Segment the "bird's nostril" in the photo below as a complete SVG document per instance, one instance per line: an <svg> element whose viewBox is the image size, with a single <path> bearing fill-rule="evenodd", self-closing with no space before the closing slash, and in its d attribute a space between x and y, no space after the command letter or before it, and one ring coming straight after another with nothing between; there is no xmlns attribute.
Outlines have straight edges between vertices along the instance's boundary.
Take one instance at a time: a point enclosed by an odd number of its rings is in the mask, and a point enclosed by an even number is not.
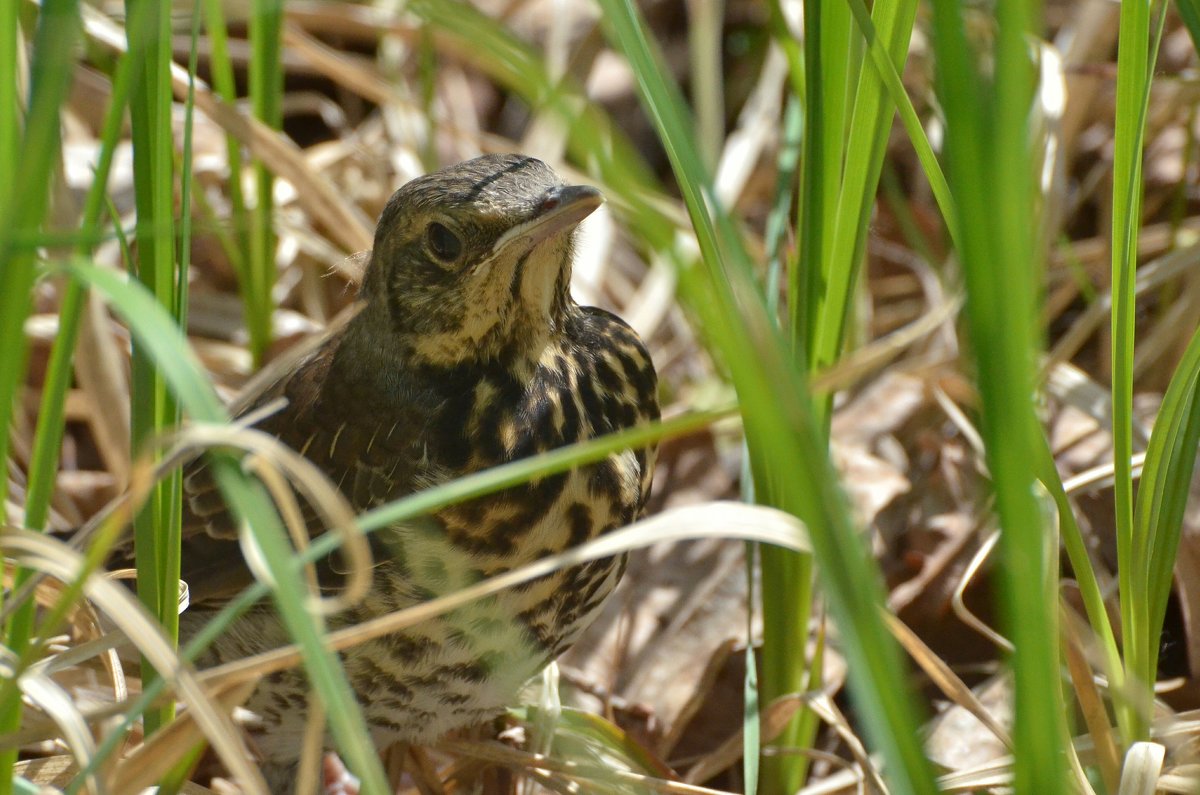
<svg viewBox="0 0 1200 795"><path fill-rule="evenodd" d="M555 191L548 194L543 200L541 204L541 209L543 212L555 209L561 204L561 198L558 191Z"/></svg>

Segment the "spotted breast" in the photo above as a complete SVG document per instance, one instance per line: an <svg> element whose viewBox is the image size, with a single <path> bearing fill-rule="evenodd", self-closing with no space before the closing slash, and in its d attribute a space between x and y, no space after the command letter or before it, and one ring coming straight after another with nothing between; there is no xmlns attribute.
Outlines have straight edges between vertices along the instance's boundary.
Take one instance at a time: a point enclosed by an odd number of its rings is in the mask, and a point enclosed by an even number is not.
<svg viewBox="0 0 1200 795"><path fill-rule="evenodd" d="M566 185L540 160L492 154L416 179L396 192L382 215L361 293L362 309L341 332L331 337L296 370L260 395L251 408L284 396L287 407L258 423L321 467L359 511L482 469L658 419L656 375L646 348L628 325L607 311L575 304L569 289L576 226L603 201L594 187ZM380 746L395 739L422 744L491 718L509 705L524 682L578 638L620 578L624 560L607 558L556 573L343 653L345 667ZM448 508L375 535L373 584L365 600L330 620L334 626L351 624L430 599L593 538L635 520L644 510L653 471L653 449L637 449ZM184 569L198 606L183 620L186 634L206 619L206 599L215 602L246 580L234 536L218 494L202 465L189 472ZM257 746L283 792L298 754L309 685L300 671L288 671L264 679L247 705L264 720ZM247 614L211 648L207 662L216 664L288 642L273 609L265 608Z"/></svg>

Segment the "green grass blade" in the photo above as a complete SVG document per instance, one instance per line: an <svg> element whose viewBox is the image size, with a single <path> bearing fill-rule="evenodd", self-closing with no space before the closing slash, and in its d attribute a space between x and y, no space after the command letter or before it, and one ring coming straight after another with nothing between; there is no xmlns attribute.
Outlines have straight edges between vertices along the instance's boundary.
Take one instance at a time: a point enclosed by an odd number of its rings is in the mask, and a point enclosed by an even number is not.
<svg viewBox="0 0 1200 795"><path fill-rule="evenodd" d="M1112 411L1115 477L1114 486L1115 514L1123 637L1126 660L1134 677L1143 668L1138 663L1136 649L1142 647L1135 628L1143 624L1134 618L1132 578L1134 567L1132 448L1133 365L1136 255L1136 241L1140 222L1141 150L1144 88L1148 79L1146 52L1149 35L1149 8L1147 3L1123 3L1120 14L1116 116L1114 139L1112 257ZM1127 742L1146 739L1147 712L1139 708L1134 717L1135 734Z"/></svg>
<svg viewBox="0 0 1200 795"><path fill-rule="evenodd" d="M799 167L802 142L803 112L797 98L793 94L788 100L784 114L784 142L778 157L778 175L773 205L767 221L765 240L768 265L766 304L769 317L779 322L779 286L784 267L782 252L790 211L791 199ZM748 581L751 585L747 595L748 637L752 637L753 615L757 605L763 605L764 625L771 624L776 638L781 638L780 629L800 636L792 641L801 644L807 623L779 621L777 606L795 607L794 612L806 616L811 614L811 570L803 572L788 585L779 585L770 574L771 593L779 595L770 608L753 590L755 562L760 570L785 568L772 564L762 567L763 557L786 558L788 553L761 549L758 545L748 545ZM760 690L753 649L748 648L745 683L743 778L748 795L758 789L762 748L759 728ZM789 735L783 738L784 743L810 745L817 718L811 711L803 711L788 728ZM772 689L783 690L790 678L798 685L803 681L804 659L792 665L765 662L768 649L764 648L764 667L787 668L775 681ZM742 476L743 499L753 500L754 483L747 450ZM794 765L779 767L771 774L777 778L800 777L807 763L801 762ZM783 660L791 655L774 653ZM789 272L794 272L796 263L791 263ZM779 641L773 641L775 650L779 648ZM770 786L780 783L772 780Z"/></svg>
<svg viewBox="0 0 1200 795"><path fill-rule="evenodd" d="M77 10L72 2L43 8L35 50L39 63L34 69L40 76L34 90L40 89L41 96L33 96L31 114L40 112L46 117L30 123L30 134L25 143L25 154L42 162L34 164L47 186L31 203L36 216L39 203L44 214L53 161L58 143L58 106L65 97L65 83L70 74L69 58L64 58L64 49L57 53L46 53L46 49L63 48L68 52L78 28ZM21 231L29 237L13 246L12 239L5 241L4 277L13 292L4 299L6 317L23 325L25 313L15 308L22 302L28 302L28 287L32 285L33 263L32 248L35 228L42 218L26 215L28 225ZM27 494L27 521L29 520L28 505L33 501L33 528L44 525L45 512L53 482L54 458L57 452L57 442L44 440L35 445L34 460L44 471L47 448L52 448L48 487L44 476L37 481L38 496ZM12 353L9 372L4 379L20 378L24 353L14 349L24 347L23 342L7 338L4 350ZM6 460L7 429L10 415L0 411L0 461ZM4 201L20 204L28 200L28 194L23 190L18 198L17 188L22 182L14 180ZM51 369L47 374L47 380L63 380L61 365L58 371ZM21 127L14 122L14 127L8 133L17 133ZM3 403L11 411L11 397ZM6 484L0 486L1 502ZM46 139L33 138L48 133ZM36 147L40 152L31 152L29 147ZM27 284L21 293L20 283ZM53 410L53 402L47 408Z"/></svg>
<svg viewBox="0 0 1200 795"><path fill-rule="evenodd" d="M894 108L883 79L877 69L864 69L859 74L848 126L845 160L834 212L826 222L830 232L828 247L822 256L826 273L820 310L810 342L810 372L828 368L839 358L844 348L852 300L865 255L866 233L882 168L883 156ZM895 70L903 68L916 11L916 2L875 3L873 24ZM818 403L819 420L826 425L831 417L832 395L826 395Z"/></svg>
<svg viewBox="0 0 1200 795"><path fill-rule="evenodd" d="M1087 543L1074 515L1074 507L1069 500L1047 439L1042 435L1037 453L1036 474L1051 496L1057 509L1060 535L1071 565L1088 621L1094 632L1104 658L1104 670L1112 692L1121 692L1125 680L1123 664L1103 593L1094 570ZM1123 733L1129 728L1123 723L1129 718L1126 710L1116 710L1116 717Z"/></svg>
<svg viewBox="0 0 1200 795"><path fill-rule="evenodd" d="M810 0L803 5L805 32L802 74L791 74L791 81L804 84L803 127L800 142L800 189L797 201L799 260L788 271L788 330L796 368L807 368L827 280L825 230L830 228L840 179L850 65L848 60L849 16L843 3ZM808 682L805 655L808 621L812 611L813 569L811 557L777 549L761 549L763 645L759 699L768 704L782 695L802 691ZM807 758L796 753L763 758L761 783L765 791L794 791L802 785L807 772ZM779 735L778 744L787 748L809 747L817 725L811 712L798 713ZM762 482L773 471L754 444L747 447L757 498L770 503L779 485ZM780 23L776 38L790 38L790 32ZM774 2L772 16L782 21L782 8Z"/></svg>
<svg viewBox="0 0 1200 795"><path fill-rule="evenodd" d="M189 81L185 107L185 113L180 170L180 245L178 280L175 289L176 302L173 313L180 329L187 329L188 301L188 275L191 261L193 172L192 166L193 148L195 83L197 66L200 17L200 0L194 0L193 7L188 72ZM201 743L180 758L169 772L159 781L159 792L163 795L174 795L180 791L206 746ZM175 420L177 424L181 418L177 410Z"/></svg>
<svg viewBox="0 0 1200 795"><path fill-rule="evenodd" d="M895 106L902 124L930 186L931 190L952 239L956 239L957 215L946 179L944 174L910 98L902 83L897 64L893 59L900 46L898 39L892 38L890 42L881 41L874 22L862 0L848 0L849 7L866 42L873 66L886 87L890 101ZM908 29L911 33L912 22L908 22Z"/></svg>
<svg viewBox="0 0 1200 795"><path fill-rule="evenodd" d="M129 54L139 70L130 99L135 199L138 222L136 233L138 257L130 263L131 270L163 306L175 310L178 306L174 229L174 149L171 115L172 97L169 76L171 35L169 9L151 0L126 0L126 17L139 22L126 26ZM179 577L179 535L181 488L177 473L155 485L145 507L134 518L134 535L138 561L137 580L139 597L160 622L172 642L178 637L177 584ZM131 364L131 447L139 455L151 440L177 424L177 408L158 369L158 363L144 350L144 343L134 341ZM173 718L173 705L167 704L147 715L146 729L149 734ZM149 680L156 676L152 665L143 662L143 678Z"/></svg>
<svg viewBox="0 0 1200 795"><path fill-rule="evenodd" d="M1036 77L1025 38L1034 17L1032 2L1012 2L999 5L993 79L986 77L976 59L993 58L972 51L966 40L960 3L941 0L933 4L938 94L946 117L946 154L950 184L959 214L960 254L967 285L967 319L977 368L982 410L982 429L1001 527L1002 599L1007 631L1015 646L1012 663L1015 675L1015 788L1018 793L1065 791L1065 771L1057 655L1058 641L1055 606L1036 586L1057 563L1046 559L1043 515L1035 497L1032 467L1042 442L1034 410L1034 351L1038 348L1035 300L1039 277L1034 242L1034 187L1028 123Z"/></svg>
<svg viewBox="0 0 1200 795"><path fill-rule="evenodd" d="M789 272L789 326L795 353L812 371L814 346L822 319L832 265L828 258L831 247L829 233L834 227L843 171L851 74L850 43L850 14L844 3L825 0L810 0L803 5L805 33L802 74L794 73L800 64L792 61L792 82L803 84L804 130L801 165L801 187L797 208L797 224L800 248L798 266ZM777 1L772 10L778 39L790 39L791 35L781 21L784 15Z"/></svg>
<svg viewBox="0 0 1200 795"><path fill-rule="evenodd" d="M242 187L243 165L241 146L237 138L231 134L226 134L226 152L229 169L228 192L231 209L231 227L236 244L225 249L241 285L247 284L250 278L247 268L250 245L250 222ZM232 107L236 105L237 94L233 68L228 46L228 34L221 0L204 0L205 27L210 48L210 63L214 92ZM247 318L254 309L249 302L249 293L243 288L241 297Z"/></svg>
<svg viewBox="0 0 1200 795"><path fill-rule="evenodd" d="M28 107L17 162L10 162L9 180L0 190L0 252L0 465L7 467L10 441L9 436L18 388L25 373L28 351L23 324L30 310L31 291L35 278L35 240L46 215L54 170L59 158L59 111L66 98L71 72L71 59L79 28L78 6L74 0L48 0L41 5L33 45ZM13 80L13 93L0 94L0 101L6 102L2 120L12 124L0 156L12 159L18 130L16 101L17 47L16 9L0 14L1 57L5 58L3 69ZM22 605L6 628L5 646L19 654L27 647L33 619L33 603ZM0 732L15 730L20 724L21 706L14 697L0 703ZM16 752L0 751L0 795L12 792ZM0 477L0 506L7 499L7 476ZM16 585L26 576L19 571Z"/></svg>
<svg viewBox="0 0 1200 795"><path fill-rule="evenodd" d="M1157 51L1157 37L1151 37L1149 3L1123 3L1120 11L1116 111L1114 138L1112 235L1112 304L1111 337L1115 512L1123 645L1128 676L1138 688L1133 705L1118 699L1118 709L1132 710L1123 725L1131 727L1126 743L1147 739L1151 707L1150 687L1157 677L1150 663L1157 655L1157 648L1150 649L1152 631L1144 581L1137 579L1146 545L1135 534L1132 467L1133 441L1133 355L1135 334L1137 246L1141 217L1142 157L1152 64Z"/></svg>
<svg viewBox="0 0 1200 795"><path fill-rule="evenodd" d="M871 740L883 750L896 792L934 792L934 787L918 737L915 713L903 680L903 663L895 644L879 621L882 587L848 515L829 460L826 446L815 422L802 378L768 315L737 231L715 197L690 134L691 126L675 84L667 79L633 6L628 0L604 0L601 5L612 39L627 56L637 79L640 96L669 156L692 220L703 256L704 271L681 265L681 288L732 372L741 399L746 432L754 460L756 482L766 485L765 500L806 520L849 662L852 689ZM790 473L787 487L764 476L766 471Z"/></svg>
<svg viewBox="0 0 1200 795"><path fill-rule="evenodd" d="M800 198L801 278L805 278L803 303L792 304L791 312L803 311L803 323L793 318L793 328L801 327L807 364L810 374L816 370L815 354L821 326L827 321L826 306L837 266L830 258L846 164L848 120L852 105L852 81L858 72L851 57L851 16L847 5L839 0L808 0L804 3L805 23L805 84L806 90L805 127L806 141L802 163L802 177ZM819 423L825 424L819 410Z"/></svg>
<svg viewBox="0 0 1200 795"><path fill-rule="evenodd" d="M799 366L807 369L822 295L825 270L821 263L825 251L826 205L835 201L836 196L827 196L826 185L832 182L825 174L826 169L836 169L841 159L827 162L824 156L826 137L830 134L828 125L821 122L825 115L825 81L821 79L822 12L824 7L821 2L808 2L803 5L805 29L809 40L803 49L804 86L803 97L804 128L801 147L800 188L797 204L797 232L799 239L799 253L796 266L789 270L788 299L790 339Z"/></svg>
<svg viewBox="0 0 1200 795"><path fill-rule="evenodd" d="M18 45L20 32L19 24L18 3L0 3L0 173L16 174L20 148L22 127L18 93L19 81Z"/></svg>
<svg viewBox="0 0 1200 795"><path fill-rule="evenodd" d="M54 487L63 432L66 396L72 377L72 359L79 329L84 292L79 282L67 280L58 313L59 325L43 386L29 471L25 510L25 525L32 530L44 528ZM123 123L130 85L130 60L123 58L118 62L113 81L112 97L106 112L100 136L100 151L91 187L85 200L81 226L81 238L98 238L100 218L105 208L106 186ZM88 253L91 244L84 242L77 245L76 252L80 257Z"/></svg>
<svg viewBox="0 0 1200 795"><path fill-rule="evenodd" d="M187 329L188 297L188 273L191 266L192 230L192 202L194 194L193 169L193 155L195 91L200 25L200 0L194 0L193 4L188 67L188 88L184 107L185 111L180 169L180 207L179 262L175 312L180 328Z"/></svg>
<svg viewBox="0 0 1200 795"><path fill-rule="evenodd" d="M1138 541L1136 569L1132 577L1145 608L1144 619L1147 623L1146 656L1146 672L1156 673L1162 627L1173 578L1174 567L1184 513L1187 504L1200 438L1200 329L1196 330L1167 388L1147 449L1136 505L1135 530Z"/></svg>
<svg viewBox="0 0 1200 795"><path fill-rule="evenodd" d="M255 161L256 201L251 219L251 249L248 265L249 282L241 285L247 310L245 320L250 340L250 348L256 364L261 364L271 340L273 304L272 289L275 282L275 236L273 226L273 199L274 177L263 163ZM283 81L281 58L283 0L254 0L251 7L250 26L251 61L249 69L250 97L254 115L272 129L281 130Z"/></svg>
<svg viewBox="0 0 1200 795"><path fill-rule="evenodd" d="M806 42L804 48L805 123L798 218L801 255L789 278L789 318L793 351L810 373L831 366L842 354L851 305L865 251L865 241L891 119L891 102L879 70L857 68L861 39L853 29L851 8L845 3L810 0L804 4ZM775 636L772 631L778 621L771 607L764 605L764 700L798 690L804 681L802 667L785 658L776 660L774 650L795 648L806 629L794 619L808 615L811 575L801 558L775 550L763 551L764 588L773 591L795 590L795 601L788 600L784 610L794 617L788 629ZM895 73L894 58L902 67L915 15L915 2L876 4L877 23L869 22L867 47L881 54ZM800 756L774 758L765 768L767 790L792 791L801 784L805 765ZM818 426L828 433L833 396L827 393L814 399ZM799 719L782 736L783 745L806 746L808 738ZM882 50L874 32L882 29L886 50ZM782 19L782 11L776 7L772 17Z"/></svg>
<svg viewBox="0 0 1200 795"><path fill-rule="evenodd" d="M77 4L72 0L56 0L42 4L34 40L28 112L19 154L0 193L0 216L6 220L0 226L0 437L0 462L8 461L8 435L17 387L24 373L27 351L23 325L30 306L30 290L34 281L35 239L45 216L54 167L58 159L59 109L65 99L70 75L71 53L79 27ZM5 69L16 79L16 38L18 32L15 26L1 33L12 37L3 48L12 59ZM0 478L0 504L7 495L7 478ZM21 127L10 114L9 120L15 123L9 133L15 136Z"/></svg>

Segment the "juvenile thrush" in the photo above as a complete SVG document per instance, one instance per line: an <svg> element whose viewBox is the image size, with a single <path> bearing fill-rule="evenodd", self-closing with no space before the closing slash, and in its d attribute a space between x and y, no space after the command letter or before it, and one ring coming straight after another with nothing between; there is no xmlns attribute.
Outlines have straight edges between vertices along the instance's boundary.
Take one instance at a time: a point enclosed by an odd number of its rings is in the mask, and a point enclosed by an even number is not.
<svg viewBox="0 0 1200 795"><path fill-rule="evenodd" d="M575 228L602 203L601 193L589 186L568 186L541 160L513 155L486 155L414 180L397 190L382 212L360 294L362 310L289 375L259 396L250 409L283 396L288 405L257 424L320 466L359 511L462 475L658 418L656 374L645 347L631 328L608 311L576 305L570 293ZM397 634L350 649L342 659L379 747L394 741L426 743L498 715L528 679L577 639L617 583L625 561L610 558L568 569ZM373 542L377 560L368 598L329 622L338 627L406 607L588 540L636 519L644 509L653 471L654 450L642 448L611 455L602 461L439 511L426 522L382 531ZM183 576L192 587L194 609L184 615L184 631L207 619L203 601L245 581L236 534L203 465L187 474ZM256 744L275 788L285 791L299 753L309 689L301 671L267 676L247 704L264 722ZM273 611L266 606L245 616L211 649L208 662L230 661L289 641Z"/></svg>

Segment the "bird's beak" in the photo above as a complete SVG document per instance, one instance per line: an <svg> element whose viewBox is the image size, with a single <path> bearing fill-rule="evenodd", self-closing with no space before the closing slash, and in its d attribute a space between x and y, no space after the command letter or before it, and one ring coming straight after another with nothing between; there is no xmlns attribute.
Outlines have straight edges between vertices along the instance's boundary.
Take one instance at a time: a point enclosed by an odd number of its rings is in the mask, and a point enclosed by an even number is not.
<svg viewBox="0 0 1200 795"><path fill-rule="evenodd" d="M511 246L519 245L522 249L527 250L540 243L576 226L604 202L604 197L597 188L586 185L555 187L546 193L530 218L520 223L500 236L494 244L493 256Z"/></svg>

